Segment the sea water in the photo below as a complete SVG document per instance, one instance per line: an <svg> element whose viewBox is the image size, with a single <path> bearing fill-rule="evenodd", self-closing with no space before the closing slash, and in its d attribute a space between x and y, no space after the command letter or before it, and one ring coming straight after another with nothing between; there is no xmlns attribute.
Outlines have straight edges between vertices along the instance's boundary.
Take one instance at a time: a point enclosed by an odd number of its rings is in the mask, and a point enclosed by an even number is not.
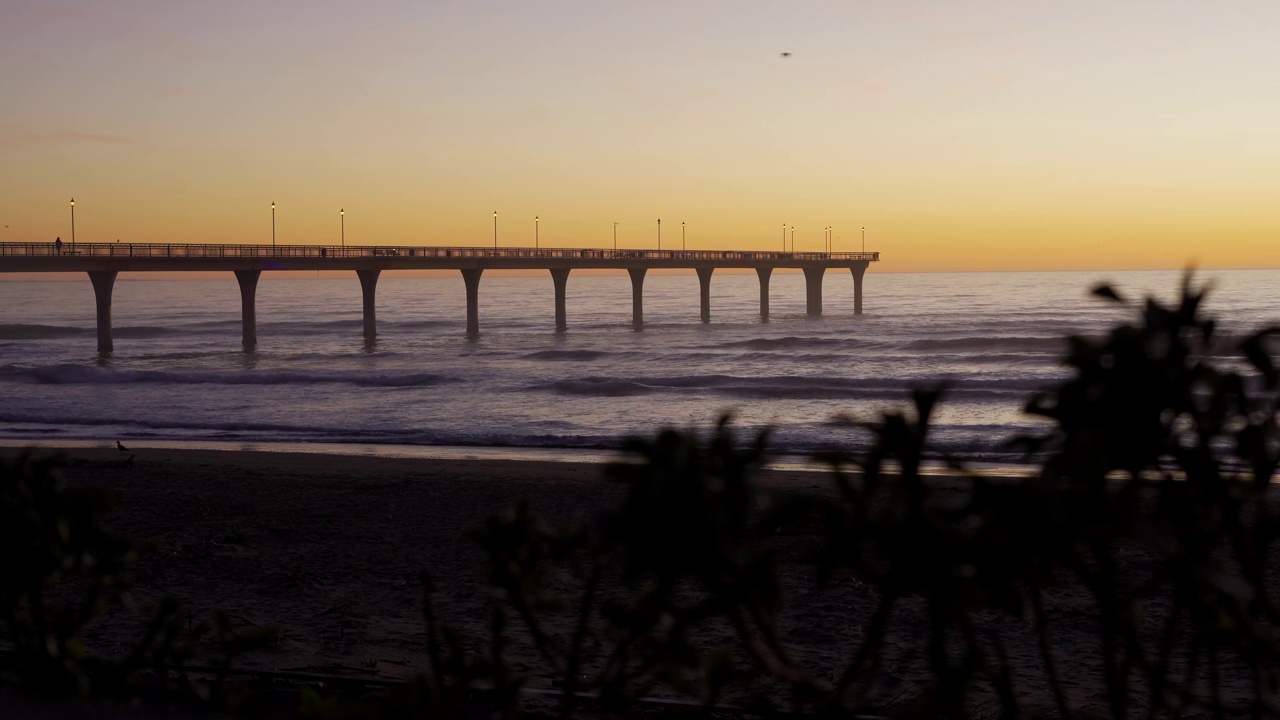
<svg viewBox="0 0 1280 720"><path fill-rule="evenodd" d="M695 275L649 275L644 285L644 329L631 328L631 284L625 275L570 275L567 295L568 333L554 333L553 285L549 276L484 276L480 288L480 336L465 334L465 291L460 277L383 277L377 289L378 342L369 347L362 338L360 286L355 278L318 278L297 274L265 275L258 287L258 346L252 353L241 349L239 292L234 279L150 280L144 275L119 279L114 294L115 353L103 358L96 353L93 292L86 281L0 281L0 439L49 443L112 439L173 444L427 446L608 449L628 435L648 435L663 427L708 428L724 413L749 435L769 427L772 447L781 454L866 446L867 434L844 419L869 420L887 410L905 407L911 388L950 385L933 435L936 450L975 460L1009 462L1018 459L1003 447L1008 438L1038 427L1022 410L1029 395L1067 377L1061 359L1068 334L1098 335L1117 322L1136 318L1136 310L1092 298L1087 290L1104 279L1137 299L1148 293L1173 299L1181 279L1179 272L1110 272L905 274L870 271L866 276L863 316L853 313L853 282L845 270L826 273L822 317L805 315L803 275L776 271L771 281L771 321L761 323L756 275L718 272L711 282L711 323L701 323ZM1196 279L1215 284L1207 306L1232 337L1280 320L1280 270L1201 272Z"/></svg>

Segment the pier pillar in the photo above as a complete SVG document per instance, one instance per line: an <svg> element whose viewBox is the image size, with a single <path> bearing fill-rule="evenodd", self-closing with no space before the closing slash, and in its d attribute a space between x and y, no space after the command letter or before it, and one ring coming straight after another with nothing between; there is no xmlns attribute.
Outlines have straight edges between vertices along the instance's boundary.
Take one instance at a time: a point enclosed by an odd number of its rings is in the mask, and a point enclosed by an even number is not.
<svg viewBox="0 0 1280 720"><path fill-rule="evenodd" d="M112 333L111 310L113 286L117 276L117 271L89 271L88 274L94 289L96 301L98 352L103 353L109 353L113 351L113 338Z"/></svg>
<svg viewBox="0 0 1280 720"><path fill-rule="evenodd" d="M710 323L710 283L714 268L697 268L696 270L700 284L700 293L701 321L704 323Z"/></svg>
<svg viewBox="0 0 1280 720"><path fill-rule="evenodd" d="M806 280L807 312L808 316L820 316L822 312L822 282L826 267L807 267L803 269Z"/></svg>
<svg viewBox="0 0 1280 720"><path fill-rule="evenodd" d="M633 328L639 331L643 326L643 282L648 268L630 268L628 271L631 277L633 293Z"/></svg>
<svg viewBox="0 0 1280 720"><path fill-rule="evenodd" d="M561 333L565 332L567 328L566 313L566 301L565 301L567 281L570 272L570 268L551 268L550 272L553 280L555 291L555 310L556 332Z"/></svg>
<svg viewBox="0 0 1280 720"><path fill-rule="evenodd" d="M759 278L760 286L760 313L762 322L769 322L769 284L773 268L769 267L756 267Z"/></svg>
<svg viewBox="0 0 1280 720"><path fill-rule="evenodd" d="M361 285L363 298L363 336L368 343L376 340L376 308L375 304L376 288L380 273L378 269L370 270L356 270Z"/></svg>
<svg viewBox="0 0 1280 720"><path fill-rule="evenodd" d="M863 284L863 279L869 263L863 263L850 268L854 282L855 296L855 314L862 315Z"/></svg>
<svg viewBox="0 0 1280 720"><path fill-rule="evenodd" d="M256 288L261 274L260 270L244 270L242 271L233 271L239 286L242 302L242 344L245 349L253 349L256 345Z"/></svg>
<svg viewBox="0 0 1280 720"><path fill-rule="evenodd" d="M461 272L466 286L467 304L467 322L466 331L468 335L474 336L479 334L478 315L478 288L483 269L476 268L474 269L462 269Z"/></svg>

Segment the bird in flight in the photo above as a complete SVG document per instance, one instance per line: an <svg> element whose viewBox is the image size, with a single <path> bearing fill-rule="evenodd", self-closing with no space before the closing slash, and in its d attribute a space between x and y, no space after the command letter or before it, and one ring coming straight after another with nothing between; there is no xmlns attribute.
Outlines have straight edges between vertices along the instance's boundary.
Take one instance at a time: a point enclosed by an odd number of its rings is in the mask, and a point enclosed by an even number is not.
<svg viewBox="0 0 1280 720"><path fill-rule="evenodd" d="M792 53L790 52L782 52L781 54L780 52L780 57L784 58L788 58L791 57Z"/></svg>
<svg viewBox="0 0 1280 720"><path fill-rule="evenodd" d="M118 450L124 452L124 451L128 451L128 448L121 443L121 442L117 440L116 442L116 446Z"/></svg>

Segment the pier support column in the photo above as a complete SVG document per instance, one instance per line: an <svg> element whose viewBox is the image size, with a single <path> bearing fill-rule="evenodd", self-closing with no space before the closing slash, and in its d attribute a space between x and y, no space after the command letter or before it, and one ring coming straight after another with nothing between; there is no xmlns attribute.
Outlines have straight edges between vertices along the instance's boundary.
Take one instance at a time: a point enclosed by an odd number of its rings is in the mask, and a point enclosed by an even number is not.
<svg viewBox="0 0 1280 720"><path fill-rule="evenodd" d="M376 310L375 301L377 284L380 274L380 270L356 270L361 285L363 298L363 335L366 341L371 343L376 340Z"/></svg>
<svg viewBox="0 0 1280 720"><path fill-rule="evenodd" d="M769 267L760 267L756 269L758 274L760 285L760 313L762 322L769 322L769 286L771 275L773 268Z"/></svg>
<svg viewBox="0 0 1280 720"><path fill-rule="evenodd" d="M863 279L869 263L863 263L850 268L854 282L855 296L855 315L862 315L863 284Z"/></svg>
<svg viewBox="0 0 1280 720"><path fill-rule="evenodd" d="M637 330L642 329L643 325L643 282L648 268L630 268L628 271L631 277L633 293L633 328Z"/></svg>
<svg viewBox="0 0 1280 720"><path fill-rule="evenodd" d="M697 268L696 270L700 284L700 293L701 321L704 323L710 323L710 283L714 268Z"/></svg>
<svg viewBox="0 0 1280 720"><path fill-rule="evenodd" d="M820 316L822 312L822 282L826 267L808 267L803 269L806 280L807 312L808 316Z"/></svg>
<svg viewBox="0 0 1280 720"><path fill-rule="evenodd" d="M109 353L113 351L113 343L111 313L112 296L113 288L117 275L117 271L89 271L88 274L95 292L96 304L98 353Z"/></svg>
<svg viewBox="0 0 1280 720"><path fill-rule="evenodd" d="M566 301L565 301L567 281L570 272L570 268L551 268L550 272L553 280L555 291L555 310L556 332L561 334L567 330L566 310Z"/></svg>
<svg viewBox="0 0 1280 720"><path fill-rule="evenodd" d="M483 269L477 268L475 269L462 269L461 271L466 288L467 302L467 322L466 331L468 335L475 336L479 334L478 313L478 288Z"/></svg>
<svg viewBox="0 0 1280 720"><path fill-rule="evenodd" d="M244 270L242 271L233 271L239 286L242 302L242 345L247 350L253 349L256 345L256 288L261 274L260 270Z"/></svg>

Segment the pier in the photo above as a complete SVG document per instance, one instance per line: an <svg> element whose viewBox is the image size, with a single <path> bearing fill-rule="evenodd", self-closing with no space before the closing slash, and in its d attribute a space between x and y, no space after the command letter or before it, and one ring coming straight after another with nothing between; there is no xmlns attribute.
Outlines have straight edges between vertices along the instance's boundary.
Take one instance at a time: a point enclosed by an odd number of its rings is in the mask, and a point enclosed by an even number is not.
<svg viewBox="0 0 1280 720"><path fill-rule="evenodd" d="M822 315L822 282L827 269L849 269L855 288L855 314L862 314L863 278L870 263L879 261L879 252L801 252L480 247L191 244L81 243L57 248L51 243L0 243L0 273L86 272L96 297L98 351L112 352L111 298L115 280L119 272L224 271L234 273L242 298L242 345L249 350L256 345L256 290L262 271L355 271L360 281L363 299L363 332L367 343L376 339L376 288L383 270L457 270L463 276L467 298L467 334L479 334L478 298L484 270L548 270L552 277L555 296L555 329L563 333L568 327L565 292L572 269L626 269L632 284L632 327L643 328L643 284L650 269L694 269L699 279L702 322L711 322L710 287L714 270L721 268L755 269L760 283L760 314L763 322L769 320L769 284L772 272L777 268L801 269L806 279L806 314Z"/></svg>

